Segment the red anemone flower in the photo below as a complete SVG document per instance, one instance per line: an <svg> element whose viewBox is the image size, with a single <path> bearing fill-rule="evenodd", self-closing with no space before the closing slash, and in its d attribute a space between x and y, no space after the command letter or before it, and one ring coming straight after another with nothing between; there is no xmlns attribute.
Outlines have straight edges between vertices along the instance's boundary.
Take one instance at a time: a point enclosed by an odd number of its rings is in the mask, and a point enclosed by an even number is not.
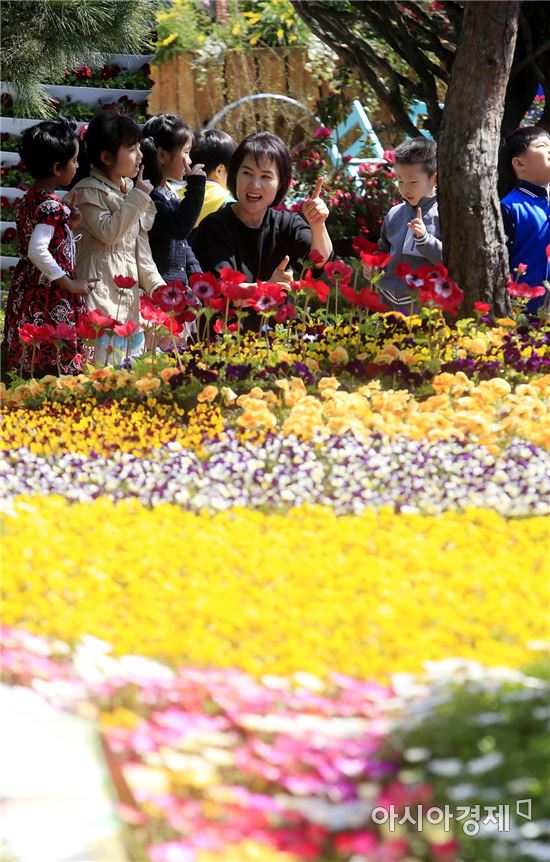
<svg viewBox="0 0 550 862"><path fill-rule="evenodd" d="M324 270L326 276L341 283L349 283L353 275L353 270L342 261L338 260L326 262Z"/></svg>
<svg viewBox="0 0 550 862"><path fill-rule="evenodd" d="M532 286L522 283L520 284L512 280L507 283L507 287L510 294L515 297L530 299L537 297L542 296L546 293L546 289L542 286Z"/></svg>
<svg viewBox="0 0 550 862"><path fill-rule="evenodd" d="M230 284L238 285L247 280L245 275L238 270L234 270L228 267L223 267L220 271L220 280L225 283ZM212 275L209 272L208 275Z"/></svg>
<svg viewBox="0 0 550 862"><path fill-rule="evenodd" d="M131 337L134 333L138 332L140 328L139 324L134 321L130 319L124 324L117 323L113 328L114 333L118 336L127 338Z"/></svg>
<svg viewBox="0 0 550 862"><path fill-rule="evenodd" d="M393 257L382 250L380 250L370 253L360 250L360 257L363 263L368 267L385 268Z"/></svg>
<svg viewBox="0 0 550 862"><path fill-rule="evenodd" d="M130 289L137 284L136 280L132 276L115 275L113 279L116 286L120 289Z"/></svg>
<svg viewBox="0 0 550 862"><path fill-rule="evenodd" d="M308 260L314 264L314 265L318 265L323 263L325 259L324 257L316 248L312 248L308 255Z"/></svg>
<svg viewBox="0 0 550 862"><path fill-rule="evenodd" d="M256 295L252 307L260 313L264 313L283 304L286 298L286 293L279 284L258 281Z"/></svg>
<svg viewBox="0 0 550 862"><path fill-rule="evenodd" d="M55 330L53 326L46 324L41 326L27 323L19 327L18 332L20 340L27 344L35 346L45 343L52 343Z"/></svg>
<svg viewBox="0 0 550 862"><path fill-rule="evenodd" d="M220 291L220 286L215 276L210 273L193 273L190 278L190 288L195 295L204 301L212 297L219 295Z"/></svg>
<svg viewBox="0 0 550 862"><path fill-rule="evenodd" d="M152 297L153 301L163 310L167 312L179 312L184 310L187 305L186 292L186 287L181 281L175 280L159 287L153 292Z"/></svg>

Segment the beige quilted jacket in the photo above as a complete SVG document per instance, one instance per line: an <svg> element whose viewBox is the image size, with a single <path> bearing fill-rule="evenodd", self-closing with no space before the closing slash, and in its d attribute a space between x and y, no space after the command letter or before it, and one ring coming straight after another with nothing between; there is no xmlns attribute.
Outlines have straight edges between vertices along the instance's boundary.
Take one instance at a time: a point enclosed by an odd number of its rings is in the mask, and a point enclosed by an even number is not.
<svg viewBox="0 0 550 862"><path fill-rule="evenodd" d="M148 237L156 215L156 208L149 195L134 187L130 179L124 178L125 192L112 182L99 170L92 168L90 176L80 181L75 187L78 205L82 213L82 221L75 230L82 235L77 242L77 273L80 278L99 278L92 293L85 299L89 309L97 309L124 322L130 319L139 321L139 300L140 290L151 293L154 288L165 283L158 271L152 257ZM114 275L132 276L138 283L134 288L120 292L113 283Z"/></svg>

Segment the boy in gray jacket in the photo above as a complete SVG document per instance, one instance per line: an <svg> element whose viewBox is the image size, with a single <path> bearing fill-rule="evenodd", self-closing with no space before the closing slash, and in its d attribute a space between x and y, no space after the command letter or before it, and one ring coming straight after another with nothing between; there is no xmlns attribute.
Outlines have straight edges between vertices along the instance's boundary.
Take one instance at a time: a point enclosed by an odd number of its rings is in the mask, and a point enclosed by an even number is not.
<svg viewBox="0 0 550 862"><path fill-rule="evenodd" d="M442 263L442 249L436 193L437 163L435 142L425 137L418 137L401 143L394 151L395 169L399 192L405 201L390 210L384 220L378 245L380 249L391 254L392 258L378 284L381 299L392 309L409 315L413 310L414 296L406 283L394 273L400 263L408 264L413 270L422 265Z"/></svg>

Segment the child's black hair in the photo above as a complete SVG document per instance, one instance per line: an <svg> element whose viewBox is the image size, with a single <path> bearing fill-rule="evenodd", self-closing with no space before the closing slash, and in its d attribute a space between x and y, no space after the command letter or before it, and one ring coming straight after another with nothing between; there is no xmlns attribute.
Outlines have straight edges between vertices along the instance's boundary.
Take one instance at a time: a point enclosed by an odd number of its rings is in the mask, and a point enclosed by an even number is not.
<svg viewBox="0 0 550 862"><path fill-rule="evenodd" d="M63 168L74 156L77 150L78 142L76 131L76 124L64 119L43 121L27 129L22 134L19 146L19 154L28 172L35 178L44 178L52 176L56 164Z"/></svg>
<svg viewBox="0 0 550 862"><path fill-rule="evenodd" d="M237 147L237 142L228 134L220 130L214 129L205 129L195 133L194 141L190 156L193 164L203 164L207 175L217 168L220 164L227 168L233 154Z"/></svg>
<svg viewBox="0 0 550 862"><path fill-rule="evenodd" d="M139 125L132 119L113 110L100 110L90 122L83 137L79 160L79 169L72 185L89 175L90 167L94 166L103 172L105 166L101 160L101 153L107 151L115 160L120 146L130 146L140 141L141 133Z"/></svg>
<svg viewBox="0 0 550 862"><path fill-rule="evenodd" d="M503 197L511 191L515 186L517 181L517 177L512 164L513 158L522 154L527 150L532 142L545 135L550 138L550 133L544 128L540 126L525 126L516 129L508 135L502 144L499 153L499 196Z"/></svg>
<svg viewBox="0 0 550 862"><path fill-rule="evenodd" d="M395 149L394 154L395 165L401 164L405 165L420 164L429 177L433 176L437 170L437 146L435 141L424 136L420 136L403 142Z"/></svg>
<svg viewBox="0 0 550 862"><path fill-rule="evenodd" d="M188 143L193 143L193 133L190 127L179 116L171 114L160 114L153 117L144 124L142 131L142 139L141 146L143 155L144 175L155 187L161 184L164 174L157 152L157 146L172 154L176 152Z"/></svg>
<svg viewBox="0 0 550 862"><path fill-rule="evenodd" d="M249 135L243 139L235 151L229 164L228 170L227 187L235 199L237 198L236 189L236 180L238 171L242 163L247 156L251 156L259 166L260 159L274 162L279 176L279 188L271 206L277 206L284 198L290 185L292 164L289 150L280 137L269 132L257 132Z"/></svg>

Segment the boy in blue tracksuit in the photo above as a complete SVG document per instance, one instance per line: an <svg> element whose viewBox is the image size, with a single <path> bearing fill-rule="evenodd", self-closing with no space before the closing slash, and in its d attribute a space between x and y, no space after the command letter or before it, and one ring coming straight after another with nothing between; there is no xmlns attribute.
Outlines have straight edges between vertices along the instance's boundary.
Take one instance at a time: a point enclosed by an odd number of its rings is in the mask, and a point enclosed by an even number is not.
<svg viewBox="0 0 550 862"><path fill-rule="evenodd" d="M506 140L501 151L501 169L509 175L511 185L515 180L515 186L500 202L509 253L510 269L514 280L535 287L550 279L550 267L546 251L550 241L550 134L540 126L518 128ZM526 309L534 314L548 298L546 294L529 301ZM525 272L515 272L521 263L527 267Z"/></svg>

